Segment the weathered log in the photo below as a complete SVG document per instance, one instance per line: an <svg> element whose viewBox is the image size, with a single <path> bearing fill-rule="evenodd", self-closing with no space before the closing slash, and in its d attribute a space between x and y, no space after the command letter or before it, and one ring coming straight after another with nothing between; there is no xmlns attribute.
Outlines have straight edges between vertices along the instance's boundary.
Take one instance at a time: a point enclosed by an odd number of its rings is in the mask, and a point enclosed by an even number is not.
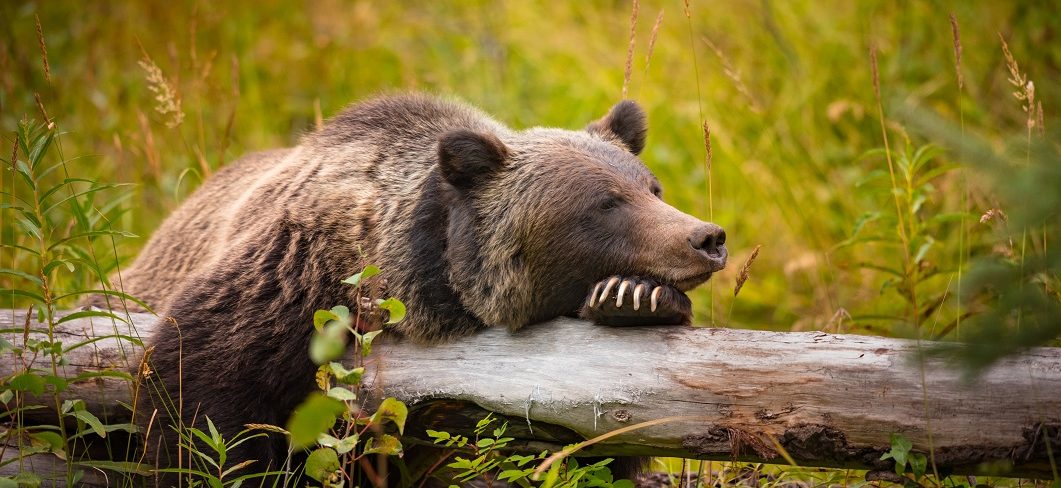
<svg viewBox="0 0 1061 488"><path fill-rule="evenodd" d="M782 451L801 465L889 469L889 462L878 460L890 447L890 434L897 433L912 441L915 450L930 454L941 472L998 474L999 464L1010 466L1009 475L1049 476L1050 466L1047 444L1061 456L1061 348L1037 348L1002 361L972 382L938 359L925 359L919 353L925 344L909 340L815 332L791 333L688 327L608 328L570 319L559 319L514 333L493 329L449 344L426 346L388 337L376 343L368 367L365 390L376 396L394 396L410 405L411 423L405 434L422 438L425 429L465 432L489 411L508 419L515 445L535 450L552 449L641 422L671 417L677 419L599 442L580 455L646 455L784 462ZM142 349L135 337L148 337L160 321L150 314L132 314L131 325L100 318L72 320L53 333L65 346L97 338L91 345L67 351L60 375L67 377L108 368L135 371ZM111 422L127 422L129 411L117 405L130 402L130 383L116 378L96 378L72 384L62 397L85 399L88 409ZM25 314L6 310L0 317L1 338L20 346L26 338L42 340L41 326L32 322L30 334L24 334ZM23 371L27 362L9 355L0 361L0 379ZM39 411L27 412L27 422L50 420Z"/></svg>

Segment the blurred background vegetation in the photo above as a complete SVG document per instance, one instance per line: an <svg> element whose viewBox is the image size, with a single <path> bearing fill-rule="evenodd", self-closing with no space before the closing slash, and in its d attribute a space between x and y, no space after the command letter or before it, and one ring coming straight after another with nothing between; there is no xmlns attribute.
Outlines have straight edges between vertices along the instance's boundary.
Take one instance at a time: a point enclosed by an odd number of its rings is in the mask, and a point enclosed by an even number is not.
<svg viewBox="0 0 1061 488"><path fill-rule="evenodd" d="M724 225L729 235L731 266L693 295L698 324L783 330L817 329L886 335L962 338L977 316L989 317L1000 337L1021 329L1023 297L1009 303L998 289L1034 290L1036 303L1056 308L1058 180L1057 139L1048 132L1060 103L1061 15L1057 2L770 1L683 2L646 0L639 3L627 96L643 104L650 116L649 144L642 158L664 183L665 199L686 212ZM34 95L64 134L59 144L73 174L105 182L135 183L128 193L109 192L95 201L112 225L140 236L96 243L105 269L130 260L160 221L211 173L249 151L296 144L301 136L352 102L385 91L420 90L461 97L514 127L545 126L580 128L622 98L631 28L631 3L623 1L297 2L211 2L174 0L167 2L0 2L0 120L5 158L18 120L43 117ZM964 288L981 259L1020 271L994 277L996 289ZM759 244L763 245L737 298L732 289L742 262ZM1026 343L1048 343L1057 337L1057 317L1040 315L1049 325ZM19 243L25 232L6 214L1 229L5 243ZM1015 88L1000 39L1005 39L1022 80ZM876 52L883 120L879 118L871 50ZM8 247L0 266L20 268L23 259ZM74 273L56 279L74 288L93 276ZM711 132L710 186L703 131L705 120ZM961 61L958 67L950 14L960 30ZM1013 96L1034 81L1034 104ZM48 55L45 69L37 32L37 17ZM12 187L13 172L4 171L5 188ZM4 288L19 286L2 275ZM20 304L7 295L3 307ZM1029 196L1042 204L1024 206Z"/></svg>

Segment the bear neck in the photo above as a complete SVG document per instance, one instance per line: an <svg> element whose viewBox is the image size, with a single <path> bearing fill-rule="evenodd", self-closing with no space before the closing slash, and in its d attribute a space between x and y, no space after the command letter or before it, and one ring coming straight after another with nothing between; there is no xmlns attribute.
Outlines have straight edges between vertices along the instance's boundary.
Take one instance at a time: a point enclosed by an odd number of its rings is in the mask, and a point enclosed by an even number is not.
<svg viewBox="0 0 1061 488"><path fill-rule="evenodd" d="M409 270L399 282L404 285L395 290L397 296L406 303L410 312L405 321L398 324L397 330L404 335L423 342L441 342L472 333L487 326L462 299L464 297L451 281L454 264L449 258L449 224L454 197L453 190L444 180L438 170L434 167L426 178L414 211L414 221L408 236L408 247L403 254L407 264L396 268Z"/></svg>

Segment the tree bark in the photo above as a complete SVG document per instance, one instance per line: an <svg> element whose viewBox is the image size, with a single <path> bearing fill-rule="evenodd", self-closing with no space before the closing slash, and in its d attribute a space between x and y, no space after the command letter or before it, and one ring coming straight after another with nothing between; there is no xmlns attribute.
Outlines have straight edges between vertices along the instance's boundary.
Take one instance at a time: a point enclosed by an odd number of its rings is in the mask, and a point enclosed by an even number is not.
<svg viewBox="0 0 1061 488"><path fill-rule="evenodd" d="M668 417L672 420L604 440L578 454L599 456L644 455L785 463L785 456L804 466L848 467L875 470L891 469L891 462L878 459L890 449L891 434L900 434L933 460L941 473L997 474L1000 466L1008 466L1010 476L1050 476L1050 455L1061 457L1061 348L1036 348L1000 362L980 376L969 380L943 362L920 355L927 343L908 340L814 332L779 332L689 327L611 328L563 318L512 333L503 329L489 330L452 343L428 346L393 338L380 338L368 359L364 390L374 399L394 395L411 407L407 439L426 439L425 428L466 434L488 411L507 419L514 444L529 450L556 449L624 427ZM137 338L147 338L161 322L150 314L132 314L131 325L99 318L71 320L53 333L65 347L95 338L95 342L66 352L59 373L65 377L108 369L136 372L143 349ZM118 403L130 404L132 387L128 380L106 377L73 383L60 397L84 399L88 409L111 423L128 422L129 412ZM0 337L21 348L26 339L43 340L42 326L31 321L28 334L24 312L6 311L0 314ZM0 378L6 380L30 367L51 371L50 362L6 354L0 361ZM26 412L26 422L54 423L54 408ZM55 406L48 394L42 404Z"/></svg>

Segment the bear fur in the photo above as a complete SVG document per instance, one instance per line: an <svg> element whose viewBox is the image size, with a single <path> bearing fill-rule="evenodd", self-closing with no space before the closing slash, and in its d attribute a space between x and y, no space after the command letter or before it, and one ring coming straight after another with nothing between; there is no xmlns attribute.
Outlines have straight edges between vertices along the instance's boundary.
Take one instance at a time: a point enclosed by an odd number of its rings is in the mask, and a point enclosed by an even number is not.
<svg viewBox="0 0 1061 488"><path fill-rule="evenodd" d="M701 283L726 262L722 230L678 211L661 200L659 182L636 156L644 148L647 124L644 112L634 102L620 102L604 117L580 131L540 128L515 131L468 105L424 95L408 94L380 97L351 106L293 148L250 154L215 174L163 223L131 267L121 274L123 289L173 320L150 339L152 367L170 397L184 399L180 414L158 407L151 447L164 466L174 444L169 426L179 414L188 426L208 416L222 433L231 437L248 423L285 425L290 413L314 388L315 366L307 354L314 311L342 304L354 306L354 288L340 282L370 263L382 268L386 294L404 301L409 315L392 329L419 343L453 340L487 327L518 328L576 312L606 323L610 314L592 306L603 281L613 276L660 287L675 316L664 323L689 322L688 301L681 292ZM256 470L281 466L287 452L286 440L279 435L246 443L229 455L229 464L256 458ZM634 315L654 320L645 307Z"/></svg>

